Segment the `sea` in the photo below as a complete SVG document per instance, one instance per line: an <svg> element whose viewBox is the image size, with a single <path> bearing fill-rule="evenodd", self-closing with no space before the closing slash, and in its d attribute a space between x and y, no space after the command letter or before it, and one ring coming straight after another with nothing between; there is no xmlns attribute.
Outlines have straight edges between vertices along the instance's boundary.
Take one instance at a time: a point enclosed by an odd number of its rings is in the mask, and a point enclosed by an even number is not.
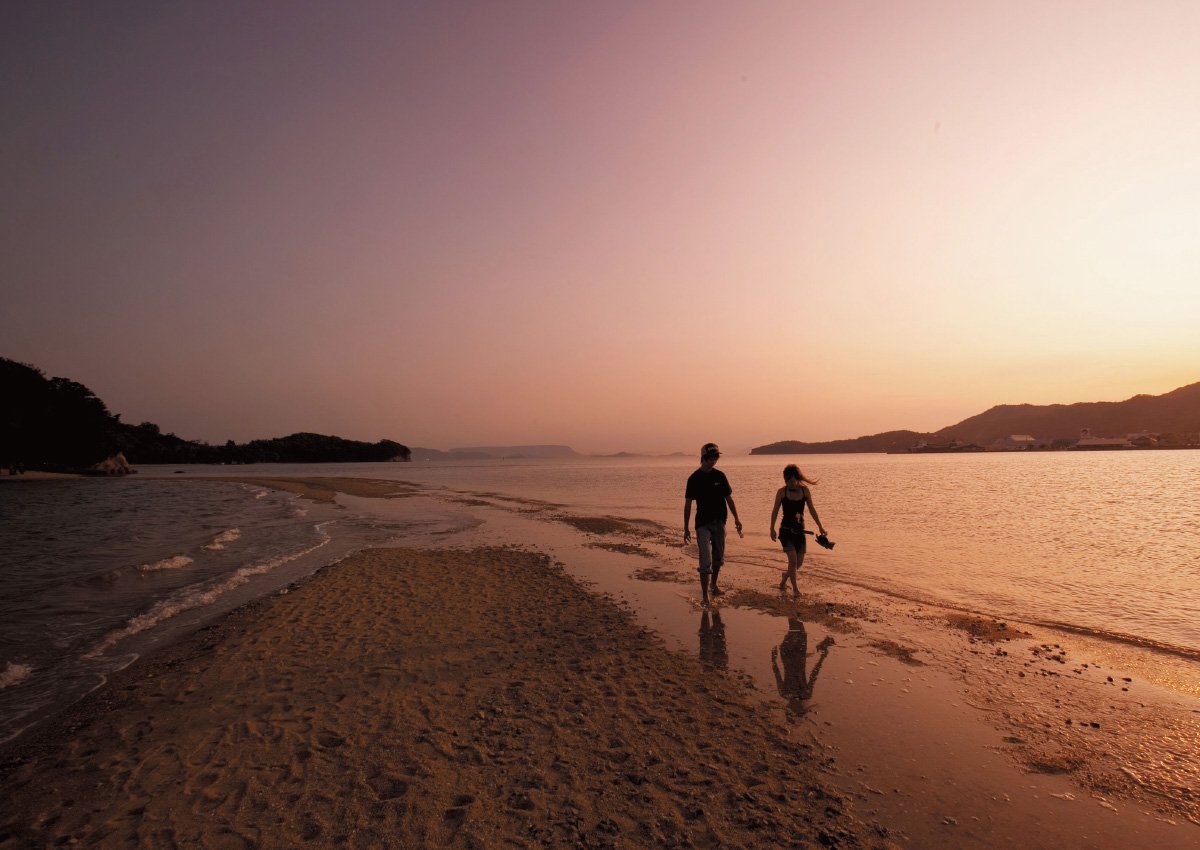
<svg viewBox="0 0 1200 850"><path fill-rule="evenodd" d="M739 561L780 569L782 555L769 536L770 513L785 463L796 462L815 483L812 499L836 549L815 551L804 567L828 579L923 603L1065 630L1200 661L1200 450L916 455L723 456L746 537L735 544ZM227 466L148 466L121 480L82 479L6 483L0 487L0 742L13 739L29 726L94 689L115 669L257 597L279 592L295 581L362 548L410 541L444 519L387 520L252 484L213 480L233 473ZM688 458L607 458L434 461L408 463L268 465L238 468L238 474L256 477L354 477L400 481L433 492L500 495L560 505L570 513L655 523L682 533L684 482L698 461Z"/></svg>

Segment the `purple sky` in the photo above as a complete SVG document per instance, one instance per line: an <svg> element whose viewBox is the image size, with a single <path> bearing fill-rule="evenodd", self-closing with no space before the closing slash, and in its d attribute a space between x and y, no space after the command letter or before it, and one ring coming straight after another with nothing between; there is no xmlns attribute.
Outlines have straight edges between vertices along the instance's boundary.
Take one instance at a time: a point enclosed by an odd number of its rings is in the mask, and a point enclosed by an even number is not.
<svg viewBox="0 0 1200 850"><path fill-rule="evenodd" d="M129 422L152 421L187 438L242 441L306 430L432 447L557 442L585 451L692 451L709 438L733 449L782 439L833 440L896 428L937 429L998 403L1116 400L1200 381L1200 59L1200 5L1188 2L787 2L770 3L12 3L0 27L0 259L5 305L0 354L87 384Z"/></svg>

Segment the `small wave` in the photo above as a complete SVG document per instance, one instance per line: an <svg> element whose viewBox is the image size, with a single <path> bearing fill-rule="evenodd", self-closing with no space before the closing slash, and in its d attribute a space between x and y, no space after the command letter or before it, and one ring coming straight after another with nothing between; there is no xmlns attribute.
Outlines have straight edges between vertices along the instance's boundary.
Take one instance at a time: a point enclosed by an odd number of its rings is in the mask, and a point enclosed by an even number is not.
<svg viewBox="0 0 1200 850"><path fill-rule="evenodd" d="M316 529L322 538L317 544L299 552L271 559L254 565L242 567L216 584L194 586L156 604L148 611L129 620L125 627L112 632L101 641L99 645L86 654L86 658L96 658L120 641L145 631L168 619L186 611L212 604L228 591L247 583L254 575L261 575L308 554L329 543L331 539L319 524Z"/></svg>
<svg viewBox="0 0 1200 850"><path fill-rule="evenodd" d="M264 490L260 490L255 492L254 497L256 500L261 499L268 495L268 491Z"/></svg>
<svg viewBox="0 0 1200 850"><path fill-rule="evenodd" d="M129 567L118 567L90 577L87 580L88 583L101 585L115 582L128 572Z"/></svg>
<svg viewBox="0 0 1200 850"><path fill-rule="evenodd" d="M1030 620L1030 624L1051 629L1121 644L1126 644L1166 654L1194 660L1200 660L1200 650L1193 648L1181 646L1145 636L1140 636L1093 627L1082 626L1051 620L1044 621Z"/></svg>
<svg viewBox="0 0 1200 850"><path fill-rule="evenodd" d="M179 569L193 563L193 559L185 555L178 555L173 557L155 562L150 564L142 565L137 568L139 571L144 573L172 569Z"/></svg>
<svg viewBox="0 0 1200 850"><path fill-rule="evenodd" d="M5 669L0 675L0 690L18 684L28 678L33 673L33 668L31 665L19 664L9 661Z"/></svg>
<svg viewBox="0 0 1200 850"><path fill-rule="evenodd" d="M212 551L221 550L225 548L225 544L236 540L240 538L240 531L237 527L224 532L216 537L211 543L202 548Z"/></svg>

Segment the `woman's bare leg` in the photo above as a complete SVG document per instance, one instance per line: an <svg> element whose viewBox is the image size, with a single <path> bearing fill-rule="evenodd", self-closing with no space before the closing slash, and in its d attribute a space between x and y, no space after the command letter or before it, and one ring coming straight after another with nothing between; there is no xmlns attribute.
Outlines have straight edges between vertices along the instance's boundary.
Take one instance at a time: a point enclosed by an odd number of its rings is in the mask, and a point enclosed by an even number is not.
<svg viewBox="0 0 1200 850"><path fill-rule="evenodd" d="M793 550L784 550L788 560L788 565L779 585L779 591L785 591L787 582L790 578L794 589L796 585L797 553Z"/></svg>
<svg viewBox="0 0 1200 850"><path fill-rule="evenodd" d="M803 565L804 556L804 552L789 552L789 566L788 577L790 577L794 596L799 596L797 581L797 575L798 569Z"/></svg>

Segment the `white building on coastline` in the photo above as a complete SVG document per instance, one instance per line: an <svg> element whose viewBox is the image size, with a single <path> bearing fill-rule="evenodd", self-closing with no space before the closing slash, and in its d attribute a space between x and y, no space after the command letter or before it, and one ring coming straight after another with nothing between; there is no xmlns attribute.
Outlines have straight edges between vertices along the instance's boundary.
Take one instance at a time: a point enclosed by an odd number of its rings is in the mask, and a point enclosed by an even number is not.
<svg viewBox="0 0 1200 850"><path fill-rule="evenodd" d="M1089 428L1083 428L1080 438L1072 448L1079 450L1098 450L1132 448L1132 444L1129 438L1105 437L1093 437Z"/></svg>
<svg viewBox="0 0 1200 850"><path fill-rule="evenodd" d="M1044 445L1046 441L1037 439L1029 435L1010 435L1003 438L999 438L995 440L987 446L987 451L1013 451L1024 450L1038 447Z"/></svg>

